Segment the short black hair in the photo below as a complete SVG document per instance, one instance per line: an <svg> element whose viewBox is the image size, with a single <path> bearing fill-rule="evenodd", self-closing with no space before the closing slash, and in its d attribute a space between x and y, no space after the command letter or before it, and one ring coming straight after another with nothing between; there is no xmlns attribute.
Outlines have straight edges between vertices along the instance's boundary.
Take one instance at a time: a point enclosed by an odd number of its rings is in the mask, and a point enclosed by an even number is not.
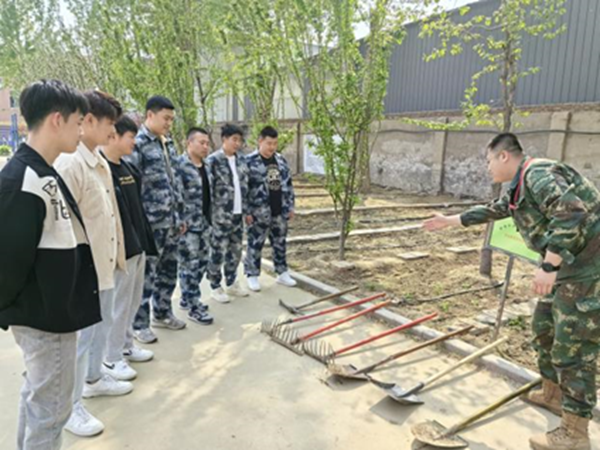
<svg viewBox="0 0 600 450"><path fill-rule="evenodd" d="M131 132L135 135L138 131L138 127L134 120L130 117L126 115L122 115L119 120L115 123L115 127L116 131L119 136L123 136L127 132Z"/></svg>
<svg viewBox="0 0 600 450"><path fill-rule="evenodd" d="M89 105L87 99L81 92L61 81L53 79L47 80L43 79L33 83L28 86L21 92L19 100L20 111L26 123L29 130L35 129L39 125L52 113L59 112L66 121L72 113L79 112L84 115L89 111Z"/></svg>
<svg viewBox="0 0 600 450"><path fill-rule="evenodd" d="M164 109L175 110L175 107L171 100L163 96L157 95L158 96L153 96L149 98L146 104L146 112L151 111L156 113Z"/></svg>
<svg viewBox="0 0 600 450"><path fill-rule="evenodd" d="M278 132L274 127L270 126L265 126L261 131L259 135L260 138L265 138L269 137L274 139L278 137Z"/></svg>
<svg viewBox="0 0 600 450"><path fill-rule="evenodd" d="M113 121L117 121L122 114L122 108L120 103L111 95L105 92L98 90L91 90L84 92L84 95L87 99L90 107L88 112L98 119L106 118Z"/></svg>
<svg viewBox="0 0 600 450"><path fill-rule="evenodd" d="M189 141L195 134L200 133L208 136L209 135L208 131L201 127L192 127L187 131L186 138Z"/></svg>
<svg viewBox="0 0 600 450"><path fill-rule="evenodd" d="M228 123L224 125L223 126L221 130L221 137L222 139L232 137L230 136L238 135L243 138L244 136L244 132L242 128L240 126Z"/></svg>
<svg viewBox="0 0 600 450"><path fill-rule="evenodd" d="M512 133L501 133L494 137L490 142L487 147L489 151L495 152L504 150L512 154L519 155L523 153L523 149L516 135Z"/></svg>

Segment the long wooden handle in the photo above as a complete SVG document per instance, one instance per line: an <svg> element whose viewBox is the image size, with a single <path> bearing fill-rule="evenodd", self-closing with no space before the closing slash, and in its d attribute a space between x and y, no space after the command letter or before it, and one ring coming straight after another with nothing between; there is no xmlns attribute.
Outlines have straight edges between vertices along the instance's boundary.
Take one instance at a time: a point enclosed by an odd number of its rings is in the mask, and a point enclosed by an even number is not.
<svg viewBox="0 0 600 450"><path fill-rule="evenodd" d="M427 347L451 338L466 333L475 326L471 325L461 329L444 335L417 345L389 356L375 363L361 369L356 372L358 374L369 373L374 369L412 353Z"/></svg>
<svg viewBox="0 0 600 450"><path fill-rule="evenodd" d="M437 317L438 313L433 313L426 316L420 318L386 331L382 333L370 337L360 341L336 351L335 354L337 356L349 351L360 347L376 340L381 339L390 335L413 327L419 325L419 324Z"/></svg>
<svg viewBox="0 0 600 450"><path fill-rule="evenodd" d="M443 436L448 436L457 433L487 414L497 409L503 405L527 392L541 383L542 379L538 378L523 386L517 390L509 394L490 405L486 407L459 423L450 428Z"/></svg>
<svg viewBox="0 0 600 450"><path fill-rule="evenodd" d="M308 315L292 319L283 323L295 323L307 320L325 315L334 312L346 309L366 303L386 296L386 293L380 293L372 296L342 305L330 308Z"/></svg>
<svg viewBox="0 0 600 450"><path fill-rule="evenodd" d="M338 326L355 319L387 306L392 303L392 300L386 300L386 301L359 312L351 315L326 326L320 328L314 331L302 336L296 339L298 342L307 340L315 336Z"/></svg>
<svg viewBox="0 0 600 450"><path fill-rule="evenodd" d="M436 381L449 373L470 362L478 358L492 349L505 342L509 339L505 337L496 341L468 356L446 369L434 375L427 379L422 383L424 386L432 383Z"/></svg>
<svg viewBox="0 0 600 450"><path fill-rule="evenodd" d="M325 301L333 299L357 290L359 286L353 286L348 289L327 295L305 303L300 305L295 308L299 310L306 308Z"/></svg>

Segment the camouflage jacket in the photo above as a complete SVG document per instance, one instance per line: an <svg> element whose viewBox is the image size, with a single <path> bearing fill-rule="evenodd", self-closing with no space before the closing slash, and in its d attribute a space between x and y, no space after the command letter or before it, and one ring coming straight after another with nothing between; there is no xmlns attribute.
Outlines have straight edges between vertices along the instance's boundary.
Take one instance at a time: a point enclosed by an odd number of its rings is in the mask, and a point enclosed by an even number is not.
<svg viewBox="0 0 600 450"><path fill-rule="evenodd" d="M248 214L252 215L254 219L260 222L266 223L270 222L271 217L270 198L267 175L267 169L257 149L246 158L249 170L248 185ZM289 219L290 212L294 212L295 197L292 182L291 172L287 162L282 155L275 153L275 159L279 168L281 179L282 203L282 215L285 219Z"/></svg>
<svg viewBox="0 0 600 450"><path fill-rule="evenodd" d="M213 153L206 159L209 170L211 182L211 221L213 226L228 226L232 224L233 220L234 196L234 187L233 176L226 155L222 149ZM248 208L247 200L248 194L248 167L243 154L237 152L236 157L236 163L241 190L242 202L242 215L246 215Z"/></svg>
<svg viewBox="0 0 600 450"><path fill-rule="evenodd" d="M172 139L168 138L164 143L170 158L166 159L160 139L142 125L136 137L136 144L132 155L124 158L140 171L142 178L142 201L145 212L150 223L154 229L161 228L179 227L182 223L183 205L182 190L179 177L176 176L177 154Z"/></svg>
<svg viewBox="0 0 600 450"><path fill-rule="evenodd" d="M591 241L596 241L600 231L600 192L593 184L568 165L548 160L537 159L532 161L525 171L521 188L519 186L525 163L531 159L525 158L507 192L498 200L487 206L474 207L461 215L461 223L466 226L488 222L512 216L519 231L529 248L543 255L547 250L560 255L565 263L569 265L574 263L579 255ZM511 202L516 193L518 197L511 207Z"/></svg>
<svg viewBox="0 0 600 450"><path fill-rule="evenodd" d="M187 153L178 156L176 173L181 182L184 203L182 219L187 226L189 230L199 232L204 230L210 226L208 220L203 214L203 192L202 177L197 166L192 162ZM210 171L206 162L205 163L206 172L210 183L211 178Z"/></svg>

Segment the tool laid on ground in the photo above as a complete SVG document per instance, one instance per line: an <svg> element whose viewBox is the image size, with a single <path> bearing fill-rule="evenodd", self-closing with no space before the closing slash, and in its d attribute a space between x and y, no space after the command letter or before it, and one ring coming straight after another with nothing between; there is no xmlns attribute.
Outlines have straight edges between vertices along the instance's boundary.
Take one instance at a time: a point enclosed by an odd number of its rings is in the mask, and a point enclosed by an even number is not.
<svg viewBox="0 0 600 450"><path fill-rule="evenodd" d="M415 425L411 429L415 439L423 445L445 448L467 448L469 443L456 434L461 431L479 419L502 406L512 400L524 394L541 383L541 378L538 378L481 410L461 422L456 424L448 429L436 421L429 421Z"/></svg>
<svg viewBox="0 0 600 450"><path fill-rule="evenodd" d="M263 321L261 327L261 331L272 336L277 330L285 325L291 324L308 320L342 310L363 304L386 296L386 293L379 293L372 296L361 299L345 304L325 309L306 316L299 317L282 320Z"/></svg>
<svg viewBox="0 0 600 450"><path fill-rule="evenodd" d="M394 383L386 383L370 378L371 382L385 391L387 395L402 404L409 405L418 405L423 403L416 394L427 386L464 365L478 358L508 340L508 337L504 337L464 358L442 371L417 384L408 390L404 390L398 385Z"/></svg>
<svg viewBox="0 0 600 450"><path fill-rule="evenodd" d="M449 333L399 352L384 358L377 362L359 369L351 364L347 364L343 365L337 364L333 361L328 364L328 370L333 375L343 378L368 381L370 378L368 374L373 370L407 355L427 347L435 344L469 332L474 326L472 325L450 333Z"/></svg>
<svg viewBox="0 0 600 450"><path fill-rule="evenodd" d="M345 347L334 351L330 344L322 342L312 342L306 343L303 347L305 353L326 365L328 365L340 355L349 351L360 347L374 341L385 337L403 330L411 328L421 323L432 319L436 317L438 313L434 313L420 318L381 333Z"/></svg>
<svg viewBox="0 0 600 450"><path fill-rule="evenodd" d="M391 300L387 300L383 302L341 319L303 335L301 335L295 330L285 328L277 327L271 332L269 333L272 340L300 355L303 355L303 349L298 345L316 336L332 329L338 326L368 314L391 304L395 301Z"/></svg>
<svg viewBox="0 0 600 450"><path fill-rule="evenodd" d="M279 299L279 305L281 306L293 314L296 315L302 314L301 310L305 309L317 304L340 297L344 295L357 290L359 286L353 286L348 289L327 295L313 300L302 304L297 306L293 306L286 304L283 300Z"/></svg>

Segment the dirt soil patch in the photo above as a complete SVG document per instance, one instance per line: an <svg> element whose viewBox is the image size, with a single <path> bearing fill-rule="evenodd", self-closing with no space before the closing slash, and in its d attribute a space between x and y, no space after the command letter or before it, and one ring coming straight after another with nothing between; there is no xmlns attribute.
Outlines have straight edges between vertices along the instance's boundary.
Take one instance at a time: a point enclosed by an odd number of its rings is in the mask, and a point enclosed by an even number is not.
<svg viewBox="0 0 600 450"><path fill-rule="evenodd" d="M357 284L360 290L355 295L366 296L383 291L398 299L403 299L405 303L397 308L397 312L412 319L436 311L440 314L429 326L441 331L464 324L480 323L478 319L488 310L496 311L499 305L500 289L468 294L437 301L421 303L418 299L427 299L459 291L489 286L504 279L508 256L494 253L492 280L479 274L480 251L463 254L449 252L448 247L468 247L481 248L485 234L485 225L459 229L449 229L434 234L419 230L389 235L352 237L348 239L346 259L350 264L338 269L334 264L338 259L338 241L334 240L290 245L288 249L288 260L292 269L339 288ZM514 265L513 274L506 305L510 318L501 331L501 335L509 337L509 341L498 349L501 356L532 369L536 370L536 355L531 346L532 333L530 329L531 313L536 300L531 288L534 265L517 260ZM431 215L435 209L402 209L354 213L355 229L375 229L415 223ZM400 203L433 203L456 202L456 198L445 196L419 196L406 194L394 189L373 187L372 192L359 204L364 205L376 205ZM334 214L310 216L298 216L290 225L290 236L317 234L339 230ZM320 192L314 189L298 189L297 210L333 207L330 198L302 198L302 192ZM491 342L494 327L482 325L462 339L480 348ZM402 260L399 255L408 252L422 252L430 254L426 259ZM315 176L298 179L301 184L320 182ZM451 208L441 211L447 214L458 213L460 209Z"/></svg>

